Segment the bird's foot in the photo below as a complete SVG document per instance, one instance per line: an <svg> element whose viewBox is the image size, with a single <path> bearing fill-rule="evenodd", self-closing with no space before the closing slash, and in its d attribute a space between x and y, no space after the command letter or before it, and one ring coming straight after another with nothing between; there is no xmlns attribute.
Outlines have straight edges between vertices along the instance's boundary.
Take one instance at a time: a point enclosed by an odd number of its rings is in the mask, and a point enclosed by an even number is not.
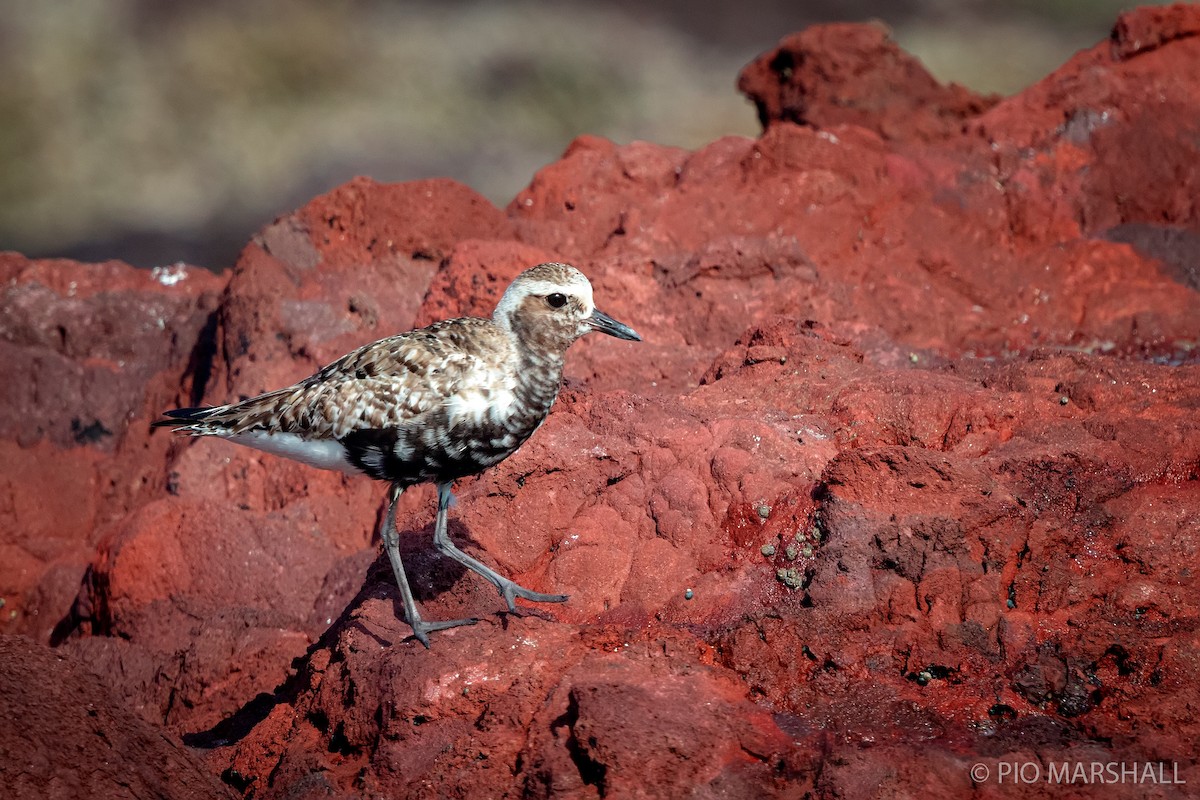
<svg viewBox="0 0 1200 800"><path fill-rule="evenodd" d="M548 594L536 592L521 586L510 580L501 578L499 589L501 595L505 602L510 613L519 613L514 601L517 597L536 602L560 603L566 601L569 596L562 594Z"/></svg>
<svg viewBox="0 0 1200 800"><path fill-rule="evenodd" d="M415 616L410 622L414 636L427 649L431 648L428 633L439 630L462 626L474 625L480 621L478 618L469 618L441 621L426 621Z"/></svg>

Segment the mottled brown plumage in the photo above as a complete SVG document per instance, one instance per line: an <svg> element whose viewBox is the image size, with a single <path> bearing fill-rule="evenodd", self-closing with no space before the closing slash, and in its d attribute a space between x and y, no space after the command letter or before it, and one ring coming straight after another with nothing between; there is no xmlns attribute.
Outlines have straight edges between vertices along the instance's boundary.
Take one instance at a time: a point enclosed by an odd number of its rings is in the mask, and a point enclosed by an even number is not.
<svg viewBox="0 0 1200 800"><path fill-rule="evenodd" d="M549 263L527 269L507 288L491 319L465 318L449 320L381 340L355 350L297 384L227 406L169 411L156 425L167 425L196 436L215 436L319 467L363 474L392 483L392 500L382 534L416 637L428 647L428 631L476 621L423 622L412 599L400 560L394 525L395 502L405 487L428 481L438 483L439 511L434 546L495 584L512 612L515 597L551 602L566 600L565 596L540 594L520 587L456 548L445 533L451 482L495 464L515 451L543 422L559 390L566 350L577 338L594 329L623 339L638 340L636 332L595 309L590 284L580 272L567 264Z"/></svg>

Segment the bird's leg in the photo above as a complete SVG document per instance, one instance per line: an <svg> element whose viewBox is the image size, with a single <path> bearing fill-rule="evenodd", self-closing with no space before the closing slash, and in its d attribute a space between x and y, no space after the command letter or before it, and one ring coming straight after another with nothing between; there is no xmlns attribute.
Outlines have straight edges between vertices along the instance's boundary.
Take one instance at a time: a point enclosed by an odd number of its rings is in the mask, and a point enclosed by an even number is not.
<svg viewBox="0 0 1200 800"><path fill-rule="evenodd" d="M426 648L430 647L428 632L464 625L473 625L480 620L473 618L429 622L422 620L408 582L399 551L399 535L395 525L395 510L397 502L405 487L394 483L389 492L389 507L381 533L384 549L390 561L400 591L405 614L417 640L421 642Z"/></svg>
<svg viewBox="0 0 1200 800"><path fill-rule="evenodd" d="M568 595L538 593L521 586L499 574L479 561L457 548L448 536L448 510L452 499L451 482L438 484L438 512L434 535L434 544L438 551L454 559L467 568L482 576L496 587L505 601L510 612L518 611L513 600L518 597L537 602L563 602L568 599Z"/></svg>

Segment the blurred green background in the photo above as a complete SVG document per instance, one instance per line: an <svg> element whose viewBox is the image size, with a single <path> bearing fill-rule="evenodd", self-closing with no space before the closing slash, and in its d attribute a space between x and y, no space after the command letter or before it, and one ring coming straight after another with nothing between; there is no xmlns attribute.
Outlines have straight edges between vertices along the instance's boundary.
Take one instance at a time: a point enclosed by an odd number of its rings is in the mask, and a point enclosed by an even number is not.
<svg viewBox="0 0 1200 800"><path fill-rule="evenodd" d="M465 182L502 206L579 133L598 134L622 143L637 139L694 148L725 134L757 135L754 109L733 87L741 67L784 35L820 21L880 19L940 79L1008 94L1042 77L1078 50L1105 38L1122 4L1113 0L894 0L697 2L384 2L380 0L2 0L0 19L0 249L92 260L118 258L143 267L183 261L216 269L230 266L251 234L276 216L360 173L386 182L445 175Z"/></svg>

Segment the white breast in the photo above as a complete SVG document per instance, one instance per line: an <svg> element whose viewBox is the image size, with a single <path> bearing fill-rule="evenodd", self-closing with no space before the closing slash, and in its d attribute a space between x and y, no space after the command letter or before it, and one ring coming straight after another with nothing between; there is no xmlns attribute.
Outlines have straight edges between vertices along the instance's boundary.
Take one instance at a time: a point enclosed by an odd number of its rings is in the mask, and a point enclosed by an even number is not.
<svg viewBox="0 0 1200 800"><path fill-rule="evenodd" d="M449 427L453 429L461 425L478 426L485 424L494 424L505 419L512 414L516 399L514 392L508 387L493 388L489 391L476 387L469 387L447 399L447 407Z"/></svg>

